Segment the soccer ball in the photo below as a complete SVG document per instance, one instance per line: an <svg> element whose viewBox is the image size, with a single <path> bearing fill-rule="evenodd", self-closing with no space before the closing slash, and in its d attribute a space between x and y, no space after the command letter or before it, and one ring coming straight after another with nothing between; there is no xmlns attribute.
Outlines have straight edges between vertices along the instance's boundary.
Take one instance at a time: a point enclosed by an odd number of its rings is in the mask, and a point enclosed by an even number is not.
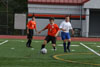
<svg viewBox="0 0 100 67"><path fill-rule="evenodd" d="M41 49L41 53L44 54L48 53L47 52L47 50L48 49L45 48Z"/></svg>

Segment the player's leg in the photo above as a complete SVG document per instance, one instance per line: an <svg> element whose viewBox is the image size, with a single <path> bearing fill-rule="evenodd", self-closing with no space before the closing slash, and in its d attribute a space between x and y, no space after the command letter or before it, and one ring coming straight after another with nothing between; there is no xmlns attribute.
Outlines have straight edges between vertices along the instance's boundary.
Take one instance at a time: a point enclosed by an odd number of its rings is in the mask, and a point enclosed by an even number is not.
<svg viewBox="0 0 100 67"><path fill-rule="evenodd" d="M28 35L28 40L26 44L27 47L31 47L32 37L31 35Z"/></svg>
<svg viewBox="0 0 100 67"><path fill-rule="evenodd" d="M28 38L26 45L27 48L29 45L29 40Z"/></svg>
<svg viewBox="0 0 100 67"><path fill-rule="evenodd" d="M31 37L29 40L29 47L33 47L31 45L32 39Z"/></svg>
<svg viewBox="0 0 100 67"><path fill-rule="evenodd" d="M47 40L44 40L44 43L42 44L41 49L44 48L45 48L46 43L47 45Z"/></svg>
<svg viewBox="0 0 100 67"><path fill-rule="evenodd" d="M67 37L68 40L67 47L68 52L70 52L70 48L71 40L70 34L68 32Z"/></svg>
<svg viewBox="0 0 100 67"><path fill-rule="evenodd" d="M52 44L53 50L56 51L56 44Z"/></svg>
<svg viewBox="0 0 100 67"><path fill-rule="evenodd" d="M66 43L67 39L66 41L66 36L64 32L61 32L61 37L63 41L64 52L67 52L66 47Z"/></svg>
<svg viewBox="0 0 100 67"><path fill-rule="evenodd" d="M50 36L46 36L46 37L43 44L42 43L41 49L44 48L45 48L45 46L50 40Z"/></svg>
<svg viewBox="0 0 100 67"><path fill-rule="evenodd" d="M67 48L68 52L70 52L70 49L71 39L68 39Z"/></svg>
<svg viewBox="0 0 100 67"><path fill-rule="evenodd" d="M31 37L30 39L29 37L28 40L26 44L27 47L32 47L30 45L32 41Z"/></svg>
<svg viewBox="0 0 100 67"><path fill-rule="evenodd" d="M33 30L30 30L29 28L29 34L27 36L28 42L27 40L26 46L29 47L33 47L31 45L33 34Z"/></svg>
<svg viewBox="0 0 100 67"><path fill-rule="evenodd" d="M26 46L29 47L30 38L30 34L27 34L27 41Z"/></svg>
<svg viewBox="0 0 100 67"><path fill-rule="evenodd" d="M29 43L29 47L32 47L31 44L33 36L33 29L29 29L30 34Z"/></svg>
<svg viewBox="0 0 100 67"><path fill-rule="evenodd" d="M56 37L51 37L52 45L52 46L55 52L56 50Z"/></svg>
<svg viewBox="0 0 100 67"><path fill-rule="evenodd" d="M66 41L68 40L64 39L63 42L64 52L67 52L66 47Z"/></svg>

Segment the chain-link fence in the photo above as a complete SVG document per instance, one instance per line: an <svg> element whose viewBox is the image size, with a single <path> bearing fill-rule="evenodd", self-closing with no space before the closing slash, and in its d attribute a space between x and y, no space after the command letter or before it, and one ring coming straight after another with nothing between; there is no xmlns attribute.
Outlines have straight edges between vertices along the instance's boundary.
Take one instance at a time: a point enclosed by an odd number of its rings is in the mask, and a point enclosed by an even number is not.
<svg viewBox="0 0 100 67"><path fill-rule="evenodd" d="M27 12L27 0L19 1L21 0L12 1L14 0L0 0L0 35L22 35L22 30L20 30L14 29L14 14L17 13L22 13L25 12L23 13ZM20 8L19 9L19 7L20 7Z"/></svg>

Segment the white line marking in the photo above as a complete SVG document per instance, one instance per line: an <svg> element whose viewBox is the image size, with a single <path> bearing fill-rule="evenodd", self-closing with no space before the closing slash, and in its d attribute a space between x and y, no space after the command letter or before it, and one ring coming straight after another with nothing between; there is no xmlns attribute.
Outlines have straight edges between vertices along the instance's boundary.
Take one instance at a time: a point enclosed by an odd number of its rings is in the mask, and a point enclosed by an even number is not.
<svg viewBox="0 0 100 67"><path fill-rule="evenodd" d="M81 45L72 45L70 46L74 46L77 47Z"/></svg>
<svg viewBox="0 0 100 67"><path fill-rule="evenodd" d="M6 40L1 43L0 44L1 45L8 42L8 40Z"/></svg>
<svg viewBox="0 0 100 67"><path fill-rule="evenodd" d="M74 51L76 50L72 50L70 51Z"/></svg>
<svg viewBox="0 0 100 67"><path fill-rule="evenodd" d="M24 42L26 41L22 41L20 42Z"/></svg>
<svg viewBox="0 0 100 67"><path fill-rule="evenodd" d="M34 50L34 48L31 48L31 50Z"/></svg>
<svg viewBox="0 0 100 67"><path fill-rule="evenodd" d="M100 46L96 46L99 47L100 47Z"/></svg>
<svg viewBox="0 0 100 67"><path fill-rule="evenodd" d="M16 48L11 48L13 50Z"/></svg>
<svg viewBox="0 0 100 67"><path fill-rule="evenodd" d="M59 44L56 46L63 46L63 44Z"/></svg>
<svg viewBox="0 0 100 67"><path fill-rule="evenodd" d="M72 45L70 46L77 47L81 45L79 45ZM63 44L58 44L58 46L63 46ZM67 45L66 44L66 46L67 46Z"/></svg>
<svg viewBox="0 0 100 67"><path fill-rule="evenodd" d="M38 43L39 42L44 42L42 41L31 41L34 42Z"/></svg>
<svg viewBox="0 0 100 67"><path fill-rule="evenodd" d="M85 43L88 44L98 44L96 43Z"/></svg>
<svg viewBox="0 0 100 67"><path fill-rule="evenodd" d="M8 40L11 41L20 41L21 42L25 40Z"/></svg>
<svg viewBox="0 0 100 67"><path fill-rule="evenodd" d="M100 54L87 46L85 44L81 43L79 44L81 45L88 49L92 52L99 56L100 56Z"/></svg>

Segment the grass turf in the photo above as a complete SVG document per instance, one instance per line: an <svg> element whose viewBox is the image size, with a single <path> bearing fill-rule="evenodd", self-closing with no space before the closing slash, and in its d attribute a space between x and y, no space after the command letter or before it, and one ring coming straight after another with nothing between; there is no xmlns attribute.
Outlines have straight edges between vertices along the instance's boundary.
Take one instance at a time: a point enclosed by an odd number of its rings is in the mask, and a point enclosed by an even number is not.
<svg viewBox="0 0 100 67"><path fill-rule="evenodd" d="M52 48L52 46L50 42L47 46L46 44L46 47L48 51L48 53L46 54L41 54L40 52L41 44L44 42L41 40L33 40L32 44L33 48L28 48L25 46L26 42L26 40L22 40L10 39L0 39L0 43L6 40L8 40L8 42L4 44L0 45L0 67L100 67L100 66L91 65L85 64L71 63L58 60L55 60L52 56L59 54L63 54L64 53L63 51L63 47L59 46L57 46L57 51L55 51L55 52L51 50ZM79 42L73 42L70 44L74 45L78 45L80 46L71 46L71 50L75 50L70 52L75 54L69 55L60 56L60 58L62 58L66 60L73 60L75 61L84 63L87 62L94 64L100 64L100 57L92 53L93 54L76 54L79 53L91 53L91 51L90 51L84 47L79 44L81 43ZM100 46L100 42L83 42L84 44L98 52L100 51L99 49L100 49L99 47L95 47L98 46ZM62 41L57 41L57 45L62 44Z"/></svg>

